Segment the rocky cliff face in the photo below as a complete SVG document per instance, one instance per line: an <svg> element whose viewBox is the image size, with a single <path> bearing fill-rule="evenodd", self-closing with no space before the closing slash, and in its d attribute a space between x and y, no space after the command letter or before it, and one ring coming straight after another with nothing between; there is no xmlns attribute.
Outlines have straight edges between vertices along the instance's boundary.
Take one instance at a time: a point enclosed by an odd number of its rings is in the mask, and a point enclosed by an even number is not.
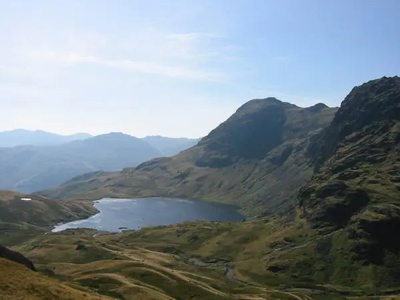
<svg viewBox="0 0 400 300"><path fill-rule="evenodd" d="M375 280L383 280L382 285L392 286L400 283L400 278L395 274L400 274L400 266L398 259L400 252L400 186L400 77L386 78L371 81L353 89L343 102L333 121L315 140L308 150L315 155L315 173L311 181L300 189L299 202L301 214L313 228L330 232L341 230L345 236L341 246L347 249L351 255L352 264L357 265L356 261L365 266L373 266Z"/></svg>
<svg viewBox="0 0 400 300"><path fill-rule="evenodd" d="M346 225L352 216L370 204L400 204L397 196L400 188L397 177L400 171L400 78L394 77L372 81L357 87L347 96L332 122L315 140L312 146L316 156L316 170L313 180L300 191L300 205L303 209L303 215L317 226L323 225L320 221L335 227Z"/></svg>
<svg viewBox="0 0 400 300"><path fill-rule="evenodd" d="M321 136L320 141L322 141L321 146L319 150L317 168L325 162L337 151L341 143L351 143L360 138L359 134L363 133L363 136L386 134L392 127L396 125L400 118L399 93L399 77L394 77L388 78L384 77L381 79L374 80L354 88L342 103L340 109L335 116L330 126L325 129ZM386 145L380 144L380 146L386 147L392 145ZM397 126L394 131L398 132Z"/></svg>

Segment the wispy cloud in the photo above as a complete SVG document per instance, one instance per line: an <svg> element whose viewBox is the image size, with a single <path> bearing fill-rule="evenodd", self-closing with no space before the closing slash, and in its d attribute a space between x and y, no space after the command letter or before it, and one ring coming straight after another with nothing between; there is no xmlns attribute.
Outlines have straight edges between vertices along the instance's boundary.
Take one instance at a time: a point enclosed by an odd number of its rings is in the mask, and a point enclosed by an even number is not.
<svg viewBox="0 0 400 300"><path fill-rule="evenodd" d="M29 54L32 58L55 62L72 64L79 63L85 63L92 64L133 72L150 74L188 80L198 80L216 82L225 82L229 79L225 73L216 71L208 70L201 68L193 68L160 62L150 61L137 61L126 59L108 59L92 56L84 56L74 52L67 53L43 52Z"/></svg>
<svg viewBox="0 0 400 300"><path fill-rule="evenodd" d="M36 38L36 42L29 39L19 38L13 46L15 49L14 53L20 56L19 61L23 61L28 64L39 64L43 70L44 63L50 69L54 70L57 63L78 64L89 64L101 66L132 72L149 74L185 80L190 80L214 82L228 82L230 75L216 66L226 59L231 61L234 57L235 47L219 46L216 42L221 36L210 33L193 32L185 33L140 32L129 37L111 40L98 34L92 33L74 33L69 31L65 33L65 40L47 38ZM29 36L37 36L36 33Z"/></svg>
<svg viewBox="0 0 400 300"><path fill-rule="evenodd" d="M215 82L226 82L228 79L228 75L222 72L214 71L210 71L203 69L199 69L189 68L172 65L165 65L155 62L143 62L128 60L105 60L99 59L95 61L95 62L101 65L136 72L152 74L176 78L190 80L199 80Z"/></svg>

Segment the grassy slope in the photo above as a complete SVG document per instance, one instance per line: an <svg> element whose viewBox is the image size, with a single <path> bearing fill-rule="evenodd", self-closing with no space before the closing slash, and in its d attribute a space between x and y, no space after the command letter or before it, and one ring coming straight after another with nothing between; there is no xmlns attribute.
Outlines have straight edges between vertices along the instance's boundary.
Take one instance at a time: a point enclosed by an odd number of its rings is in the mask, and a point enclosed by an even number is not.
<svg viewBox="0 0 400 300"><path fill-rule="evenodd" d="M49 230L54 225L61 222L64 222L86 218L98 211L89 203L83 203L75 201L57 201L34 195L28 195L10 191L0 191L0 244L11 245L21 242L27 238ZM33 199L30 201L25 201L19 200L24 197Z"/></svg>
<svg viewBox="0 0 400 300"><path fill-rule="evenodd" d="M169 196L220 201L241 206L246 213L253 215L277 210L281 207L287 209L297 190L312 175L312 168L305 154L311 136L330 122L336 109L321 106L305 109L271 98L267 99L250 101L242 107L229 119L200 141L198 145L171 158L154 159L143 164L134 169L126 169L122 172L95 174L73 179L56 189L41 192L41 194L57 198L84 199L98 199L104 197L124 197Z"/></svg>
<svg viewBox="0 0 400 300"><path fill-rule="evenodd" d="M363 290L325 283L322 277L320 282L308 274L309 270L306 265L291 274L277 273L274 268L284 268L314 254L313 242L324 240L315 231L298 224L282 223L276 219L262 222L226 223L203 222L189 223L172 226L143 229L137 232L127 231L122 234L108 234L93 236L96 232L92 230L71 230L39 237L24 245L16 248L35 262L40 271L63 281L89 288L99 293L121 299L200 299L355 299L363 294ZM229 279L225 276L227 264L233 269L233 275Z"/></svg>
<svg viewBox="0 0 400 300"><path fill-rule="evenodd" d="M43 300L41 299L56 300L103 300L112 299L104 296L96 295L92 291L79 287L79 289L60 283L55 280L34 272L19 264L0 258L0 300L7 300L23 299L30 300Z"/></svg>

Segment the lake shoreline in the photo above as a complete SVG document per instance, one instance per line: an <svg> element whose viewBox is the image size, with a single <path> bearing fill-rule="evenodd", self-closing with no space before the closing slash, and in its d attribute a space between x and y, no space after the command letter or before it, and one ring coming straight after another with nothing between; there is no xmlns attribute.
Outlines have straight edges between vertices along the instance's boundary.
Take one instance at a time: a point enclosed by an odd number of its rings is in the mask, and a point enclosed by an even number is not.
<svg viewBox="0 0 400 300"><path fill-rule="evenodd" d="M240 222L245 220L245 216L240 213L238 206L209 201L165 197L151 197L147 198L106 198L92 201L92 205L99 211L88 218L55 225L51 232L59 232L71 228L89 228L101 231L116 232L120 232L123 230L139 230L143 228L157 226L165 226L177 224L184 222L197 221Z"/></svg>

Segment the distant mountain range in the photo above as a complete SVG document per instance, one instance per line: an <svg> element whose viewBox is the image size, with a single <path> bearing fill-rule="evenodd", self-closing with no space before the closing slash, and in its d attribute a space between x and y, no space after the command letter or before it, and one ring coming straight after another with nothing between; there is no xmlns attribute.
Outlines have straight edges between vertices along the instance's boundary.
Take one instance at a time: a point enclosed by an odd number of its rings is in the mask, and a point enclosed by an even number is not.
<svg viewBox="0 0 400 300"><path fill-rule="evenodd" d="M127 167L133 167L147 160L158 157L173 155L196 143L196 140L167 138L161 137L141 139L120 133L111 133L93 137L88 134L82 133L68 136L64 136L42 131L15 130L0 133L0 144L12 146L0 148L0 189L9 189L24 192L31 192L56 186L75 176L79 176L88 172L101 171L114 171L121 170Z"/></svg>
<svg viewBox="0 0 400 300"><path fill-rule="evenodd" d="M272 98L251 100L238 109L230 118L213 130L195 146L172 157L164 158L157 158L121 172L87 174L83 177L75 178L55 189L48 191L42 191L43 195L58 199L74 198L79 199L99 199L105 196L120 197L142 197L162 196L209 200L216 200L241 206L246 212L256 213L280 210L285 211L291 207L300 186L309 180L312 174L312 167L307 156L308 145L314 136L331 122L338 108L330 108L321 103L311 107L303 108Z"/></svg>
<svg viewBox="0 0 400 300"><path fill-rule="evenodd" d="M0 147L12 147L25 145L38 146L53 145L57 145L70 142L76 140L81 140L86 139L92 137L92 135L85 133L78 133L71 135L60 135L40 130L33 131L22 129L15 129L15 130L0 132Z"/></svg>
<svg viewBox="0 0 400 300"><path fill-rule="evenodd" d="M0 132L0 147L32 146L44 146L59 145L71 142L77 140L84 140L93 137L91 134L85 133L78 133L70 135L61 135L45 131L39 130L34 131L22 129L16 129L14 130ZM171 138L158 135L156 136L147 136L141 139L145 141L160 152L164 156L172 156L177 154L180 152L197 144L200 139L178 138Z"/></svg>

